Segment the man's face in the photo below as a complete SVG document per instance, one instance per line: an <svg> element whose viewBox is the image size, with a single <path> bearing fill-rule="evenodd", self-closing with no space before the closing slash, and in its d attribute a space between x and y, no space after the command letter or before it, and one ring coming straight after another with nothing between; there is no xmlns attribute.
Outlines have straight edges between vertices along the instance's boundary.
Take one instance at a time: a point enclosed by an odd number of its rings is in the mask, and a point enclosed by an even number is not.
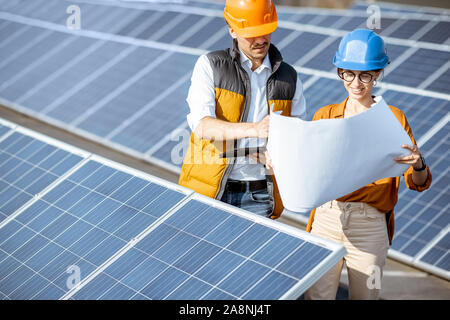
<svg viewBox="0 0 450 320"><path fill-rule="evenodd" d="M271 38L271 34L268 34L257 37L247 38L242 37L236 33L235 33L233 29L229 28L230 35L237 40L239 47L246 56L252 61L257 60L263 60L267 54L269 47Z"/></svg>

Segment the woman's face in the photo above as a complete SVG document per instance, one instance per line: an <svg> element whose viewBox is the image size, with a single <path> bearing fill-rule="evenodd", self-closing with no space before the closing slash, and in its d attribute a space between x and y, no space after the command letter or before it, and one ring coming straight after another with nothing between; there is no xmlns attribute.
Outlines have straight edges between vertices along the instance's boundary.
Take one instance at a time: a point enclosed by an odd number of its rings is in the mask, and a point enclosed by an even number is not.
<svg viewBox="0 0 450 320"><path fill-rule="evenodd" d="M359 100L363 100L371 96L371 91L374 85L374 81L379 77L380 71L360 71L344 69L339 69L339 75L343 81L345 87L349 95L352 99Z"/></svg>

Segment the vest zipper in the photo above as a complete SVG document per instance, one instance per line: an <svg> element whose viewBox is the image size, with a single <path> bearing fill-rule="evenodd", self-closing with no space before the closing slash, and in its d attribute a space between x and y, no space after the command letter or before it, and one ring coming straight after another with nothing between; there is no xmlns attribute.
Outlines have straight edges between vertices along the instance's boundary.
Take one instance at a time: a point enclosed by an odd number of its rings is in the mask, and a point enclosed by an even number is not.
<svg viewBox="0 0 450 320"><path fill-rule="evenodd" d="M233 159L231 164L227 164L225 171L221 179L219 186L219 188L216 194L215 199L216 199L220 200L222 197L225 190L225 185L232 170L236 159L233 158ZM246 85L245 100L243 112L241 114L240 121L238 122L242 122L243 119L247 117L249 101L251 101L248 99L249 95L251 86L250 85L250 80L246 71L245 71L239 63L239 67L246 80Z"/></svg>

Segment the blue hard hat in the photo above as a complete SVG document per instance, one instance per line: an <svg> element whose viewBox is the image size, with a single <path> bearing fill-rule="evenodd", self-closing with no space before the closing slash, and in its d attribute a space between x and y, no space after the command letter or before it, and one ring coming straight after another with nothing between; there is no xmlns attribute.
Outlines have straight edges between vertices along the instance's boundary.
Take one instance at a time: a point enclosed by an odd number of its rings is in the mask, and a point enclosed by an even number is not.
<svg viewBox="0 0 450 320"><path fill-rule="evenodd" d="M364 71L382 69L386 67L390 62L387 55L383 39L373 31L366 29L356 29L345 36L341 41L338 50L335 55L333 63L336 67L344 69Z"/></svg>

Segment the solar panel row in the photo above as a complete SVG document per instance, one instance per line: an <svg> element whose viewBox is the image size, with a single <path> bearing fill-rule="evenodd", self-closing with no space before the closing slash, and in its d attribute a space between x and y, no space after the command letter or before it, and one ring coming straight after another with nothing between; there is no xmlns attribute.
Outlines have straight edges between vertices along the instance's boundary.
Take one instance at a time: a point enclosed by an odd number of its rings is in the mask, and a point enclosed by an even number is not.
<svg viewBox="0 0 450 320"><path fill-rule="evenodd" d="M267 299L296 298L341 258L345 251L342 246L320 240L302 232L204 197L192 195L190 191L60 143L22 128L13 128L4 121L0 126L3 137L0 143L0 152L21 163L57 174L50 187L34 198L29 197L13 202L19 204L9 211L9 219L0 224L0 297L4 299ZM0 183L10 184L20 178L10 178L26 171L0 166ZM17 188L8 193L9 198L23 194L29 195L29 189L42 179L26 180L23 191ZM79 282L71 283L72 270L79 272ZM36 192L42 191L48 184L43 184Z"/></svg>
<svg viewBox="0 0 450 320"><path fill-rule="evenodd" d="M221 4L198 2L191 2L184 6L168 5L164 7L147 4L144 9L130 8L128 4L99 5L79 2L83 14L82 31L74 34L55 26L65 25L67 2L48 1L26 6L20 1L0 1L2 10L19 16L0 16L1 47L0 102L14 108L83 135L178 172L190 133L185 120L188 110L184 101L188 89L190 72L199 52L226 47L230 40L221 17ZM446 118L450 99L447 88L450 53L448 46L448 15L444 13L435 20L428 20L427 16L407 8L414 18L409 19L408 14L402 13L404 19L383 18L380 33L389 37L388 52L392 62L385 72L385 80L377 90L390 104L400 108L405 112L417 140L434 132L437 123ZM339 82L330 63L340 37L333 30L347 31L366 25L366 17L335 11L325 13L319 10L293 11L287 12L280 7L280 26L271 39L281 50L286 61L296 65L304 84L309 119L323 105L342 101L347 94ZM442 128L434 137L423 145L424 153L433 172L434 182L431 189L419 195L401 189L399 202L396 208L398 215L397 231L391 251L418 260L427 243L436 238L448 224L448 208L444 205L450 198L448 191L439 181L446 181L447 174L444 157L449 137ZM426 212L436 211L443 217L437 224L418 218ZM413 234L411 229L418 224L410 221L419 220L424 222L428 233ZM102 36L82 32L90 30L102 32ZM181 45L182 47L163 47L167 43ZM3 211L15 209L12 201ZM283 21L303 23L293 27ZM39 20L22 20L17 17L35 18ZM57 25L46 25L44 21L51 21ZM319 27L327 27L326 32L320 32ZM394 13L399 10L386 7ZM139 42L150 39L157 42ZM304 28L310 24L317 28ZM203 49L193 52L192 48Z"/></svg>
<svg viewBox="0 0 450 320"><path fill-rule="evenodd" d="M153 59L162 51L141 48L137 50L129 46L115 43L105 43L83 38L78 42L68 41L69 47L65 47L65 41L51 54L46 55L24 70L28 72L29 77L23 77L27 72L18 72L13 66L6 70L2 94L4 98L26 106L26 108L48 116L52 119L70 124L75 128L102 138L108 143L116 143L149 156L154 140L145 145L145 139L137 134L144 131L145 136L156 136L158 141L161 137L145 131L142 125L133 121L139 118L144 122L149 120L135 115L138 109L144 116L151 107L148 102L154 92L162 92L165 98L175 98L167 105L178 105L170 113L173 118L165 124L169 132L183 126L186 109L183 102L181 109L179 104L184 98L188 84L181 80L173 85L174 79L184 76L188 78L195 57L187 55L164 55L160 62L164 61L164 65L186 65L185 69L179 68L155 68L148 64L149 59ZM338 38L329 38L334 41L316 54L317 58L305 60L304 55L310 51L301 43L321 44L326 37L308 32L299 33L293 38L291 30L279 28L278 32L288 34L292 37L288 45L282 48L287 61L294 63L301 55L305 68L320 69L327 65L325 61L333 55L333 45L337 45ZM151 81L154 74L174 74L174 78L168 76L169 83L154 86L154 91L149 91L147 96L142 95L142 100L131 100L137 105L126 109L128 113L123 114L122 106L125 98L128 105L132 88L127 90L130 86L136 84L137 91L141 82L143 87ZM412 79L400 69L396 70L386 78ZM16 59L15 63L10 65L21 66L31 59L25 55L22 59ZM49 71L52 75L41 80L37 86L32 86L37 82L25 83L48 74ZM147 64L138 76L131 77L133 71ZM428 73L419 73L420 77L413 81L420 82L427 77ZM129 119L117 128L117 118L123 119L124 117ZM43 48L61 40L57 38L53 42L41 44ZM391 56L394 61L401 52L396 54L394 50ZM77 55L77 48L87 48L82 53ZM104 120L99 123L104 125L97 126L99 116ZM154 118L156 114L150 113L147 118ZM109 120L104 118L105 114L111 115ZM313 83L314 87L321 88L319 84ZM397 46L405 51L407 47ZM200 39L197 32L195 39ZM93 69L97 72L88 74ZM134 129L139 133L129 132ZM127 145L133 140L134 145ZM130 136L138 138L130 140ZM179 69L180 73L172 71ZM335 87L339 84L333 81ZM326 103L322 100L319 105ZM19 49L12 46L12 50ZM60 61L60 65L53 61ZM123 83L123 79L130 80ZM162 130L155 130L157 134ZM175 96L174 92L181 93ZM68 62L62 67L64 61ZM17 75L11 79L12 74ZM417 59L421 60L420 54Z"/></svg>

